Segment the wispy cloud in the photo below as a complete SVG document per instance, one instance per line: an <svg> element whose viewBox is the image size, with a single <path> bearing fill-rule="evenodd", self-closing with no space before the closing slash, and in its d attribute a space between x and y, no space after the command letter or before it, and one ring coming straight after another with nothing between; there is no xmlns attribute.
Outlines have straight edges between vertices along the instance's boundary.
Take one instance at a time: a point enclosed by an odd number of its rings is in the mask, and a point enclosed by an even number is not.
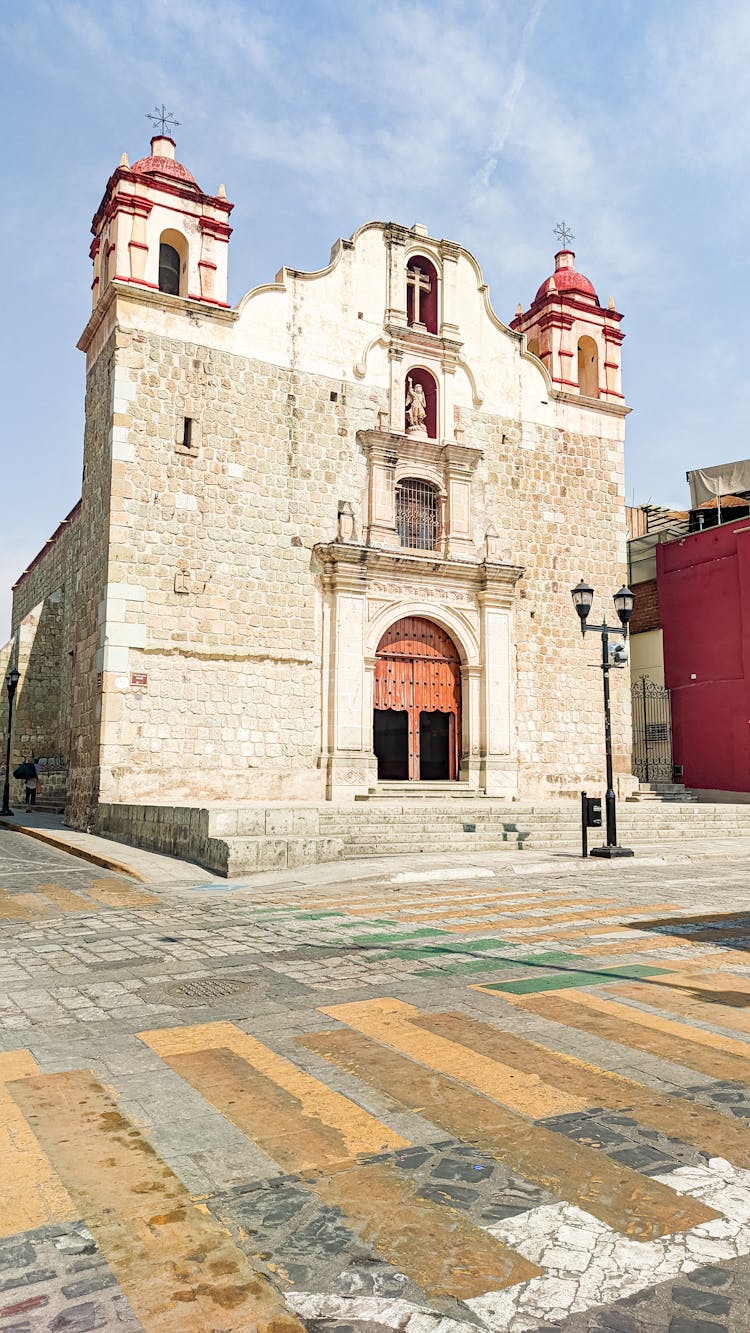
<svg viewBox="0 0 750 1333"><path fill-rule="evenodd" d="M324 264L332 239L371 217L419 220L475 250L503 318L531 296L551 265L554 223L563 215L574 225L579 261L606 299L611 290L626 316L625 388L639 410L629 422L631 477L655 496L662 485L672 499L683 456L746 453L742 345L723 312L747 279L746 235L750 209L750 104L742 95L750 62L750 12L743 0L667 0L653 7L626 0L615 6L530 0L522 6L491 0L379 0L378 5L343 5L340 0L115 0L5 0L0 38L5 73L6 179L14 184L0 226L7 263L5 298L15 317L0 334L11 402L4 424L9 438L0 555L14 575L55 524L64 462L80 457L82 369L70 350L87 315L87 227L104 185L122 150L143 153L149 132L144 113L164 99L178 116L180 154L208 189L225 180L236 206L231 266L234 298L286 262L298 267ZM71 462L70 492L79 469Z"/></svg>

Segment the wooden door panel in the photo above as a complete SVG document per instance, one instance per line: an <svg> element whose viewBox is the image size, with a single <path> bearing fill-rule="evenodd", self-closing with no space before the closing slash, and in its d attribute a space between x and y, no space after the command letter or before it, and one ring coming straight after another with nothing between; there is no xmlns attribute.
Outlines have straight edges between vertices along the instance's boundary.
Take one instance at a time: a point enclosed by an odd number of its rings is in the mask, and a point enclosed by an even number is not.
<svg viewBox="0 0 750 1333"><path fill-rule="evenodd" d="M454 643L441 627L423 617L405 617L391 625L382 637L377 650L374 689L374 706L376 710L402 711L408 713L409 780L420 780L420 714L446 714L449 718L449 778L456 779L459 771L461 698L460 659Z"/></svg>

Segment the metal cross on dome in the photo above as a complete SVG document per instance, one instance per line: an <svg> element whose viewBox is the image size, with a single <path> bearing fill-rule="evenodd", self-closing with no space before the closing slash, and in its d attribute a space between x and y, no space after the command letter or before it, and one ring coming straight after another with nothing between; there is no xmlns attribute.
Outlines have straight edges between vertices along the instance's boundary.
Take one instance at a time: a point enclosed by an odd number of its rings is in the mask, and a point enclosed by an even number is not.
<svg viewBox="0 0 750 1333"><path fill-rule="evenodd" d="M554 228L554 233L558 238L563 248L567 248L571 242L575 239L571 229L563 221Z"/></svg>
<svg viewBox="0 0 750 1333"><path fill-rule="evenodd" d="M160 129L162 135L170 135L170 130L181 125L174 117L172 113L167 111L165 106L162 102L161 109L156 105L154 113L146 113L146 118L150 120L156 129Z"/></svg>

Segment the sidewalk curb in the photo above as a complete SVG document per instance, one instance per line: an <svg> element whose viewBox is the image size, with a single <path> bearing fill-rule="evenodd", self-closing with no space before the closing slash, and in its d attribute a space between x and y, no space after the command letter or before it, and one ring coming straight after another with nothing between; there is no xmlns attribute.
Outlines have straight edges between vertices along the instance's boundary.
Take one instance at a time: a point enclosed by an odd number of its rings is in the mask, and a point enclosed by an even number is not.
<svg viewBox="0 0 750 1333"><path fill-rule="evenodd" d="M71 843L46 830L33 829L23 825L12 824L5 820L0 820L0 828L28 836L102 868L126 875L144 883L150 882L145 876L126 864Z"/></svg>

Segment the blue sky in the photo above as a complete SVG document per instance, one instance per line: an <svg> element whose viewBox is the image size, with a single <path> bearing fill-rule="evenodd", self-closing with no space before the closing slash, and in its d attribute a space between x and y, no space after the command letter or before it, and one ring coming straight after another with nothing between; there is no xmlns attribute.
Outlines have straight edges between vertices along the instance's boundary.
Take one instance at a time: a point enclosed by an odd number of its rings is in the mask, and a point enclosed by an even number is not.
<svg viewBox="0 0 750 1333"><path fill-rule="evenodd" d="M748 381L742 324L750 250L750 104L746 92L750 53L750 8L740 0L525 0L443 0L258 3L252 0L3 0L1 25L4 204L0 217L5 292L2 347L4 419L0 522L0 643L9 622L9 587L80 494L84 359L74 347L90 311L89 226L107 179L125 149L132 161L147 151L150 128L144 114L164 100L180 121L177 154L210 192L223 180L234 205L229 299L272 277L281 265L314 269L326 263L332 241L370 219L426 222L432 234L457 240L478 256L498 315L510 320L519 300L526 306L553 264L554 226L562 217L574 228L577 265L625 315L624 384L633 412L628 421L628 499L685 503L685 468L747 456Z"/></svg>

